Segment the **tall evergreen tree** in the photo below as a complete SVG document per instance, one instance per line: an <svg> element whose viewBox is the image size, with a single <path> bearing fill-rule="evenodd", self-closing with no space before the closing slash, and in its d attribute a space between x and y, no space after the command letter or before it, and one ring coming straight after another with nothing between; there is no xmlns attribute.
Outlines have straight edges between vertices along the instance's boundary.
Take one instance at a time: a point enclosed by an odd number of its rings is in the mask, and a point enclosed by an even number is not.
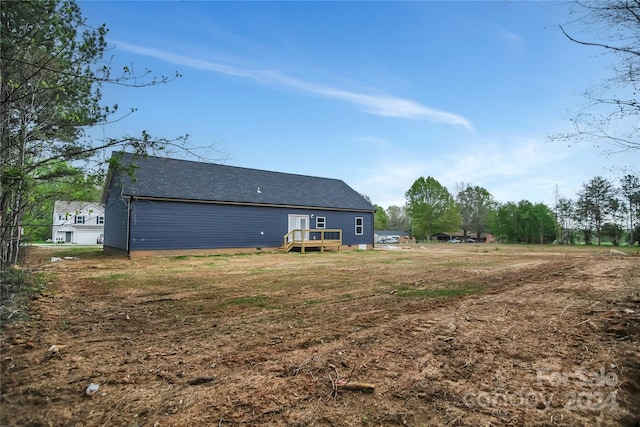
<svg viewBox="0 0 640 427"><path fill-rule="evenodd" d="M574 203L571 199L564 197L560 197L556 203L556 221L558 222L558 226L560 230L558 243L563 244L571 244L572 242L573 221L574 215Z"/></svg>
<svg viewBox="0 0 640 427"><path fill-rule="evenodd" d="M634 236L634 233L637 222L640 218L640 179L638 175L628 174L621 179L621 195L626 205L627 210L628 224L630 232L629 242L633 245L638 236Z"/></svg>
<svg viewBox="0 0 640 427"><path fill-rule="evenodd" d="M37 212L45 201L46 192L40 190L41 186L78 176L78 162L88 162L105 149L114 147L127 148L141 154L150 151L163 149L167 144L183 145L184 137L174 140L154 139L145 131L138 137L125 136L121 138L96 141L86 138L87 129L97 124L105 124L118 107L101 106L101 88L105 83L139 87L153 85L168 81L166 77L155 78L147 73L140 76L127 67L116 77L112 76L110 66L101 62L106 46L105 36L107 32L106 26L92 27L87 25L77 4L72 0L42 0L38 1L3 1L0 10L1 29L0 38L0 199L0 272L5 272L8 266L18 262L21 231L28 211ZM62 163L73 167L59 167Z"/></svg>
<svg viewBox="0 0 640 427"><path fill-rule="evenodd" d="M578 197L576 213L578 217L582 221L585 234L585 242L589 243L591 231L595 231L598 246L602 244L602 227L612 215L616 197L616 190L610 181L598 175L583 185Z"/></svg>

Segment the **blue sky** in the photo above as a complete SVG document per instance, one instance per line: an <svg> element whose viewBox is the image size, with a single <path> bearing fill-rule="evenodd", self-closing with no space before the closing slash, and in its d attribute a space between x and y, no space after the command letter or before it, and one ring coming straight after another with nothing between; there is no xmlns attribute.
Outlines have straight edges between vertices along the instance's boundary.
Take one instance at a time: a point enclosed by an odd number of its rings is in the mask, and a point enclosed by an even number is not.
<svg viewBox="0 0 640 427"><path fill-rule="evenodd" d="M103 89L105 104L117 103L122 111L136 107L136 113L117 122L91 131L96 137L138 135L143 129L156 136L173 137L189 133L192 147L213 145L224 153L200 152L210 160L229 165L341 179L380 206L404 205L406 191L419 176L433 176L453 193L460 182L484 187L500 202L527 200L553 205L556 185L560 194L572 198L584 183L598 174L616 180L624 170L640 171L640 153L605 155L602 148L548 141L548 135L571 130L571 113L586 102L581 94L607 76L610 58L593 49L576 45L565 38L558 27L572 21L564 2L233 2L191 1L177 2L79 1L83 14L91 24L107 23L114 71L126 64L140 73L149 68L156 75L183 75L167 85L138 89L110 86Z"/></svg>

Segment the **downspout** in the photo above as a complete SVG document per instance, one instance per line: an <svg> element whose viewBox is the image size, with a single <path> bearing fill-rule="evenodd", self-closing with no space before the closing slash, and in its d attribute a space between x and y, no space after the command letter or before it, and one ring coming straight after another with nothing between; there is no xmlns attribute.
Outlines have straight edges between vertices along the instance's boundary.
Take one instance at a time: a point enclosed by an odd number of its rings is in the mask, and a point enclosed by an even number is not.
<svg viewBox="0 0 640 427"><path fill-rule="evenodd" d="M130 249L131 227L131 223L132 197L130 196L128 197L127 210L127 228L126 247L127 257L130 257Z"/></svg>
<svg viewBox="0 0 640 427"><path fill-rule="evenodd" d="M372 249L376 248L375 247L375 218L376 210L375 210L373 211L372 212L372 222L371 235Z"/></svg>

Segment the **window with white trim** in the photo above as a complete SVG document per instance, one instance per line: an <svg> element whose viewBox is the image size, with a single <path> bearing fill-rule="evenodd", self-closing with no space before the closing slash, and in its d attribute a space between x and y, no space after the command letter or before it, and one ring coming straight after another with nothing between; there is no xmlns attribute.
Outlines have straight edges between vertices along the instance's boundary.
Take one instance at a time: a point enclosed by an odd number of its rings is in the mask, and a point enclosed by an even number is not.
<svg viewBox="0 0 640 427"><path fill-rule="evenodd" d="M74 224L84 224L85 222L85 217L81 215L76 215L74 218Z"/></svg>
<svg viewBox="0 0 640 427"><path fill-rule="evenodd" d="M355 234L358 235L363 235L364 230L363 221L363 217L355 217Z"/></svg>
<svg viewBox="0 0 640 427"><path fill-rule="evenodd" d="M319 229L325 229L326 227L326 217L316 217L316 228Z"/></svg>
<svg viewBox="0 0 640 427"><path fill-rule="evenodd" d="M97 224L104 224L104 216L98 216L97 219Z"/></svg>

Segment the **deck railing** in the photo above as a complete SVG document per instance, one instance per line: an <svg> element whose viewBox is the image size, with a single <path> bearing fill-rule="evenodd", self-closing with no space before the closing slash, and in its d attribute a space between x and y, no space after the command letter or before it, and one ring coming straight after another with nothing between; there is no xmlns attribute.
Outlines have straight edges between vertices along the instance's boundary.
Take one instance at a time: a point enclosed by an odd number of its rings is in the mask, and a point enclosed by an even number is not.
<svg viewBox="0 0 640 427"><path fill-rule="evenodd" d="M342 244L342 229L296 229L288 232L283 239L283 248L287 253L294 248L300 248L301 252L304 253L306 248L319 248L323 252L325 248L336 247L339 251Z"/></svg>

